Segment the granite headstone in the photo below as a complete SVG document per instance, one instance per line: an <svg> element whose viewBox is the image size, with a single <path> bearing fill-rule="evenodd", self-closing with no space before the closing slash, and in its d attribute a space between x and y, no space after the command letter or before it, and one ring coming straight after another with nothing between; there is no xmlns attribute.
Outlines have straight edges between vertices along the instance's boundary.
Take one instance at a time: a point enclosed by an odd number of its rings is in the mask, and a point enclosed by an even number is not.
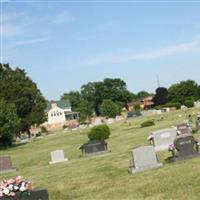
<svg viewBox="0 0 200 200"><path fill-rule="evenodd" d="M91 140L81 146L80 149L82 150L82 154L86 156L90 155L99 154L105 153L108 152L107 145L107 143L105 141L101 140Z"/></svg>
<svg viewBox="0 0 200 200"><path fill-rule="evenodd" d="M46 200L50 199L48 197L48 191L45 189L42 189L38 190L32 190L30 191L30 195L22 195L22 194L18 192L15 196L6 197L0 198L2 200Z"/></svg>
<svg viewBox="0 0 200 200"><path fill-rule="evenodd" d="M162 163L160 163L156 154L155 150L153 146L144 146L142 147L137 148L133 150L132 149L132 154L133 158L132 158L130 166L128 171L131 173L135 173L140 172L151 169L159 167L163 166L162 165Z"/></svg>
<svg viewBox="0 0 200 200"><path fill-rule="evenodd" d="M192 135L188 134L187 135L183 135L179 136L175 139L174 144L176 148L177 152L174 156L169 159L174 162L191 158L198 156L200 156L200 154L197 149L197 143Z"/></svg>
<svg viewBox="0 0 200 200"><path fill-rule="evenodd" d="M10 156L0 156L0 174L5 173L12 172L16 171L16 169L12 167L12 164Z"/></svg>
<svg viewBox="0 0 200 200"><path fill-rule="evenodd" d="M168 149L169 145L173 143L174 140L177 136L176 129L174 128L170 128L166 129L163 129L153 132L153 142L155 150L155 151L159 151Z"/></svg>
<svg viewBox="0 0 200 200"><path fill-rule="evenodd" d="M57 150L52 152L51 153L51 159L53 160L48 163L51 164L62 162L69 161L67 160L69 159L65 158L63 150Z"/></svg>
<svg viewBox="0 0 200 200"><path fill-rule="evenodd" d="M180 133L181 134L189 134L190 132L189 128L187 124L188 123L182 123L177 125L177 129Z"/></svg>

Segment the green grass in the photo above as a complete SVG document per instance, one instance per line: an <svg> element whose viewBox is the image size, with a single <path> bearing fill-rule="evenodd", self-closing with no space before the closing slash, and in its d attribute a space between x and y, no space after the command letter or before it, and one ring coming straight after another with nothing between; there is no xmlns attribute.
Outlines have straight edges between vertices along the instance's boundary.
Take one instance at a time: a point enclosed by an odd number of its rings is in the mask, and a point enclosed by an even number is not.
<svg viewBox="0 0 200 200"><path fill-rule="evenodd" d="M36 188L47 188L50 196L50 200L71 200L76 199L80 200L84 199L99 200L110 199L114 200L133 199L150 199L154 200L161 199L200 199L200 158L196 158L172 164L166 162L165 160L170 154L167 150L159 153L160 160L164 163L164 167L135 174L128 174L129 161L131 157L130 149L144 145L148 145L146 138L151 131L169 127L183 121L189 113L195 115L199 110L191 109L185 114L180 111L173 113L162 115L164 119L156 122L155 126L140 128L140 124L146 120L151 119L159 119L159 117L146 117L132 120L130 126L129 123L119 122L110 126L111 130L111 136L108 140L108 146L111 150L111 153L99 156L83 158L78 147L87 140L88 129L81 132L77 131L69 132L60 132L45 137L41 140L33 141L27 144L5 150L0 151L1 154L11 155L13 165L17 168L17 172L1 175L0 180L21 175L31 180ZM50 152L57 149L63 149L66 155L71 161L52 165L47 164L50 160ZM199 132L195 137L200 138ZM182 117L178 117L181 113Z"/></svg>

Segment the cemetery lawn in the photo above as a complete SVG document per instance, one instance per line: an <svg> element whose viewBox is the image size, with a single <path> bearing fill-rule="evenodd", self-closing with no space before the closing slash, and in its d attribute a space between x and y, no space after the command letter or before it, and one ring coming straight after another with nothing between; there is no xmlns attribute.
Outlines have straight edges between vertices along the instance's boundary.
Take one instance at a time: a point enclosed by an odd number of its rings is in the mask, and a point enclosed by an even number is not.
<svg viewBox="0 0 200 200"><path fill-rule="evenodd" d="M178 162L173 164L167 163L166 158L171 155L167 150L159 153L160 160L164 165L163 167L135 174L128 174L129 161L131 158L131 154L130 150L139 146L148 145L147 137L150 132L163 128L167 128L182 122L190 114L195 115L200 110L194 109L189 109L186 114L181 111L162 115L164 119L161 121L159 116L143 117L136 119L130 120L131 124L121 122L117 122L111 125L111 136L108 140L108 146L112 153L98 156L85 158L80 156L81 154L80 150L78 149L80 145L87 141L87 134L89 130L65 132L62 131L46 136L42 139L33 141L27 144L18 146L5 150L0 150L0 154L10 155L12 160L13 166L17 168L17 171L9 174L1 174L0 180L11 178L21 175L31 180L36 188L45 188L49 191L49 200L71 200L76 199L81 200L86 199L97 200L150 199L154 200L161 199L200 199L200 157L189 160ZM68 162L50 165L48 164L50 160L50 152L58 149L63 149L67 158L69 158ZM157 119L155 126L140 128L140 124L147 119ZM200 140L200 133L193 135ZM182 117L179 116L181 113Z"/></svg>

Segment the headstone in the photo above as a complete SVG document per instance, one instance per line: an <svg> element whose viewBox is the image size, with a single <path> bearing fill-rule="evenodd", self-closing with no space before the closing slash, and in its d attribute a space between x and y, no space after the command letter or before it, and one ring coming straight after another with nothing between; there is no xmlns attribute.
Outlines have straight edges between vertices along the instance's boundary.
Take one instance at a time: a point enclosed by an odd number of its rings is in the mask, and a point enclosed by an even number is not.
<svg viewBox="0 0 200 200"><path fill-rule="evenodd" d="M95 118L94 121L94 123L93 123L95 126L103 124L102 123L102 119L100 118Z"/></svg>
<svg viewBox="0 0 200 200"><path fill-rule="evenodd" d="M107 118L106 124L110 124L114 123L114 119L113 118L109 118L108 120Z"/></svg>
<svg viewBox="0 0 200 200"><path fill-rule="evenodd" d="M166 129L163 129L153 132L153 142L155 150L155 151L159 151L168 149L169 145L172 144L174 140L177 136L176 129L174 128L170 128Z"/></svg>
<svg viewBox="0 0 200 200"><path fill-rule="evenodd" d="M38 190L32 190L30 191L30 195L27 195L27 196L23 194L23 198L22 195L20 192L16 193L16 195L11 197L12 196L8 197L4 197L0 199L3 200L49 200L48 195L48 191L45 189L42 189Z"/></svg>
<svg viewBox="0 0 200 200"><path fill-rule="evenodd" d="M162 163L159 163L158 158L155 151L153 146L145 146L137 148L133 150L132 149L133 160L132 158L131 164L128 171L131 173L135 173L140 172L151 169L159 167L163 166L162 165Z"/></svg>
<svg viewBox="0 0 200 200"><path fill-rule="evenodd" d="M133 118L140 117L142 115L140 111L131 111L127 113L127 118Z"/></svg>
<svg viewBox="0 0 200 200"><path fill-rule="evenodd" d="M196 127L199 132L200 130L200 120L197 120L196 123Z"/></svg>
<svg viewBox="0 0 200 200"><path fill-rule="evenodd" d="M181 134L189 134L190 132L189 128L188 127L187 123L180 123L182 124L178 124L177 127L177 131Z"/></svg>
<svg viewBox="0 0 200 200"><path fill-rule="evenodd" d="M194 101L194 107L199 108L200 106L200 101L196 101L195 103Z"/></svg>
<svg viewBox="0 0 200 200"><path fill-rule="evenodd" d="M188 108L187 106L183 105L181 105L181 111L182 111L186 112Z"/></svg>
<svg viewBox="0 0 200 200"><path fill-rule="evenodd" d="M51 153L51 159L53 160L48 163L51 164L62 162L68 161L68 159L64 157L64 153L63 150L57 150L52 152Z"/></svg>
<svg viewBox="0 0 200 200"><path fill-rule="evenodd" d="M195 147L197 145L195 140L193 136L189 134L187 135L183 135L179 136L175 139L174 144L176 148L177 152L174 156L169 159L174 162L177 161L183 160L191 158L198 156L200 156L200 154Z"/></svg>
<svg viewBox="0 0 200 200"><path fill-rule="evenodd" d="M89 141L81 146L80 149L82 150L82 154L86 156L91 155L98 154L107 153L108 151L107 147L107 143L105 141L101 140L92 140L90 141Z"/></svg>
<svg viewBox="0 0 200 200"><path fill-rule="evenodd" d="M0 174L5 173L12 172L16 171L16 169L12 167L12 164L10 156L0 156Z"/></svg>

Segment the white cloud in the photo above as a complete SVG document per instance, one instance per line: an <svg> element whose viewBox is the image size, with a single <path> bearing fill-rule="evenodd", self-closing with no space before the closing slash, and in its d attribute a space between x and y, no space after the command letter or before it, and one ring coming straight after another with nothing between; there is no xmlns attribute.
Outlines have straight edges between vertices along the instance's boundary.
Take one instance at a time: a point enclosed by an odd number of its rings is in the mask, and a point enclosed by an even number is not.
<svg viewBox="0 0 200 200"><path fill-rule="evenodd" d="M17 40L16 45L28 45L37 43L46 41L49 39L47 38L35 38L31 39L18 41Z"/></svg>
<svg viewBox="0 0 200 200"><path fill-rule="evenodd" d="M71 22L75 20L75 19L69 12L65 11L63 11L63 12L58 14L53 21L54 24L66 24Z"/></svg>
<svg viewBox="0 0 200 200"><path fill-rule="evenodd" d="M98 56L91 58L89 58L81 62L84 65L93 65L105 63L117 63L135 60L149 60L156 59L167 56L172 56L178 54L189 52L193 51L194 50L200 49L200 40L193 40L195 41L183 43L168 47L164 47L162 48L152 50L148 52L140 53L131 52L129 51L125 52L121 52L103 55Z"/></svg>

